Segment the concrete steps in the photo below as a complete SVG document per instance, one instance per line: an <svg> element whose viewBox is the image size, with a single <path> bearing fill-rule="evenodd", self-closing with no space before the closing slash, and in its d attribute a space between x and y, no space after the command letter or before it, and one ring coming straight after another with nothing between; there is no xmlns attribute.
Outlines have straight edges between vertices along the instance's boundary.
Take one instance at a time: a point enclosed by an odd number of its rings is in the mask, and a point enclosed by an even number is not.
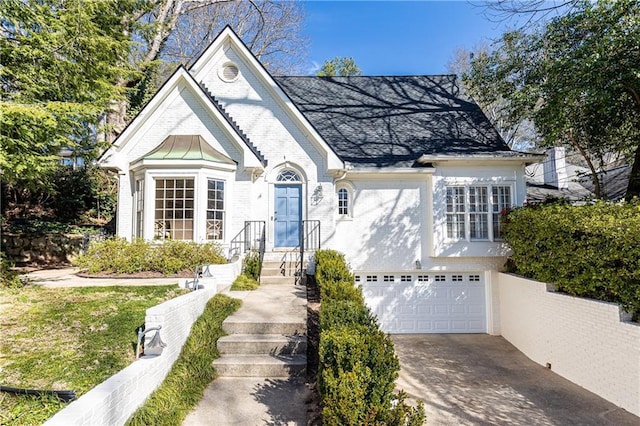
<svg viewBox="0 0 640 426"><path fill-rule="evenodd" d="M307 346L306 327L306 294L303 288L290 285L261 285L259 289L249 293L243 301L241 308L223 322L222 328L228 335L218 340L217 347L221 355L213 364L219 376L228 377L298 377L306 374L306 350Z"/></svg>
<svg viewBox="0 0 640 426"><path fill-rule="evenodd" d="M260 279L260 285L291 285L295 284L295 279L296 267L295 262L274 260L264 261L263 262Z"/></svg>
<svg viewBox="0 0 640 426"><path fill-rule="evenodd" d="M271 334L234 334L219 338L217 346L219 352L224 355L229 354L256 355L254 354L271 355L305 355L307 348L307 340L305 335L286 336Z"/></svg>
<svg viewBox="0 0 640 426"><path fill-rule="evenodd" d="M226 377L299 377L305 375L307 362L306 355L292 355L288 356L284 355L277 356L263 355L235 355L232 357L222 357L215 361L214 365L219 376Z"/></svg>

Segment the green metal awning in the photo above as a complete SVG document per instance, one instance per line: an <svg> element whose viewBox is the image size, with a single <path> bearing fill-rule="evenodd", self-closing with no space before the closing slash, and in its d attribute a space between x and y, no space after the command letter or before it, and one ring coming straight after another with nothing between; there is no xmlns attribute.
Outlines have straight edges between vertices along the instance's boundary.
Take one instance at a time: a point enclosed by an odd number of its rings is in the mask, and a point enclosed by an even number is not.
<svg viewBox="0 0 640 426"><path fill-rule="evenodd" d="M170 135L156 148L141 158L140 160L191 160L208 161L226 164L235 165L236 163L230 158L211 147L200 135Z"/></svg>

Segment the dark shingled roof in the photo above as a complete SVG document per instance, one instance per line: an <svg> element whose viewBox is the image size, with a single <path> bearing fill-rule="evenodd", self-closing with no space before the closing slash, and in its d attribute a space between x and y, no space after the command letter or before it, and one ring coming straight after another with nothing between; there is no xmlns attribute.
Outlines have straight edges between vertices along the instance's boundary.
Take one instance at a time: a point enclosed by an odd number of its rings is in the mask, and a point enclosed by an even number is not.
<svg viewBox="0 0 640 426"><path fill-rule="evenodd" d="M297 107L342 160L356 167L419 167L416 161L422 154L468 155L506 152L510 150L478 106L466 96L454 75L437 76L329 77L275 77L276 81Z"/></svg>

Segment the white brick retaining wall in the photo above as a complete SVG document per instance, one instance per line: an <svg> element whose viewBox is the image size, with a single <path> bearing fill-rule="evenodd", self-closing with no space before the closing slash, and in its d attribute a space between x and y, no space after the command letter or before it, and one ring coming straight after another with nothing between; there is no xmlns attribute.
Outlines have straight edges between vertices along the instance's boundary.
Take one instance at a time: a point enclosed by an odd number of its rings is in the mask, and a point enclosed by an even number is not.
<svg viewBox="0 0 640 426"><path fill-rule="evenodd" d="M240 270L241 260L230 264L213 266L222 268L222 277L213 285L207 285L202 289L183 295L146 310L145 324L147 329L161 324L161 338L166 344L162 355L143 357L83 395L47 421L44 425L51 426L90 425L123 425L134 412L163 381L178 357L194 323L202 313L209 299L214 296L223 285L229 285ZM150 340L154 332L149 332L146 337ZM217 277L216 271L211 272Z"/></svg>
<svg viewBox="0 0 640 426"><path fill-rule="evenodd" d="M504 337L532 360L544 366L549 364L554 372L640 417L640 325L622 320L619 307L614 304L569 296L547 290L547 284L507 274L499 273L499 288L501 332Z"/></svg>

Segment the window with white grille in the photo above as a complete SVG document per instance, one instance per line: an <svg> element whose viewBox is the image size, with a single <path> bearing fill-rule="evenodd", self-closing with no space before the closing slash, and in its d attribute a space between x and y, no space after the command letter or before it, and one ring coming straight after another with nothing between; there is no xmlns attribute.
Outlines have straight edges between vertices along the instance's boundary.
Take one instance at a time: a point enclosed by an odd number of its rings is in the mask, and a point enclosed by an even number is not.
<svg viewBox="0 0 640 426"><path fill-rule="evenodd" d="M472 282L479 282L480 280L480 276L478 275L469 275L469 281Z"/></svg>
<svg viewBox="0 0 640 426"><path fill-rule="evenodd" d="M338 195L338 214L341 216L349 216L349 191L345 188L340 188L337 193Z"/></svg>
<svg viewBox="0 0 640 426"><path fill-rule="evenodd" d="M418 275L417 277L417 281L420 282L428 282L429 280L429 276L427 275Z"/></svg>
<svg viewBox="0 0 640 426"><path fill-rule="evenodd" d="M465 227L465 191L464 187L456 186L452 186L446 188L446 216L447 238L452 239L464 239L466 234Z"/></svg>
<svg viewBox="0 0 640 426"><path fill-rule="evenodd" d="M512 205L512 187L507 185L475 185L469 186L453 185L446 188L446 237L450 240L485 241L494 241L501 240L502 230L501 218Z"/></svg>
<svg viewBox="0 0 640 426"><path fill-rule="evenodd" d="M511 188L507 186L492 186L492 211L493 233L494 240L502 240L502 224L501 217L507 213L509 208L512 206L511 195Z"/></svg>
<svg viewBox="0 0 640 426"><path fill-rule="evenodd" d="M144 236L143 231L144 233L144 179L137 179L136 182L136 212L135 233L136 238L143 238Z"/></svg>
<svg viewBox="0 0 640 426"><path fill-rule="evenodd" d="M488 204L487 187L469 187L469 218L470 240L486 240L489 238L488 229Z"/></svg>
<svg viewBox="0 0 640 426"><path fill-rule="evenodd" d="M377 282L378 280L378 279L377 275L367 275L366 277L366 281L369 282Z"/></svg>
<svg viewBox="0 0 640 426"><path fill-rule="evenodd" d="M452 281L455 282L459 282L463 281L463 276L461 275L452 275Z"/></svg>
<svg viewBox="0 0 640 426"><path fill-rule="evenodd" d="M194 208L194 179L155 179L155 212L154 235L155 239L193 240Z"/></svg>
<svg viewBox="0 0 640 426"><path fill-rule="evenodd" d="M445 275L435 275L434 280L437 282L445 282L446 280L446 279Z"/></svg>
<svg viewBox="0 0 640 426"><path fill-rule="evenodd" d="M300 176L295 172L291 170L286 170L279 173L276 179L279 182L301 182Z"/></svg>
<svg viewBox="0 0 640 426"><path fill-rule="evenodd" d="M395 279L394 275L384 275L383 278L383 282L394 282L395 280Z"/></svg>
<svg viewBox="0 0 640 426"><path fill-rule="evenodd" d="M402 282L411 282L412 280L412 276L410 275L401 275L400 280Z"/></svg>
<svg viewBox="0 0 640 426"><path fill-rule="evenodd" d="M224 205L224 194L225 182L219 180L209 179L207 183L207 213L206 230L207 240L222 240L224 237L224 218L225 214Z"/></svg>

